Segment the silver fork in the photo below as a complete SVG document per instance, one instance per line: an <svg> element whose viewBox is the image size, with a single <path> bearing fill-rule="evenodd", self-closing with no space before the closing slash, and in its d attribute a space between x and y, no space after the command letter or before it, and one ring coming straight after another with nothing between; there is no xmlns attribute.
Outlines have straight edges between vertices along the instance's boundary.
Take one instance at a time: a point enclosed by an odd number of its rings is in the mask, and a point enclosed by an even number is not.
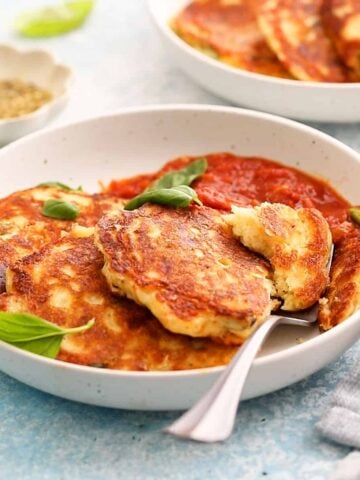
<svg viewBox="0 0 360 480"><path fill-rule="evenodd" d="M279 324L284 324L309 327L317 320L318 308L318 303L311 308L303 312L296 312L296 317L286 311L286 316L280 315L272 315L248 338L211 388L196 404L176 421L164 430L164 432L180 437L208 443L226 440L230 436L234 425L238 405L249 370L260 348L271 331ZM332 245L327 267L329 273L333 255L333 247Z"/></svg>

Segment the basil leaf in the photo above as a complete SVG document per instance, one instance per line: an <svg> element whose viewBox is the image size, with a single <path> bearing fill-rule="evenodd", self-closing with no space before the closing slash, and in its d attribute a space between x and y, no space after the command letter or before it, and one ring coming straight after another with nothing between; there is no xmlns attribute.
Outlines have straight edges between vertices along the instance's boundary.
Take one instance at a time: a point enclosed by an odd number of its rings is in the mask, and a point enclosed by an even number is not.
<svg viewBox="0 0 360 480"><path fill-rule="evenodd" d="M60 348L61 342L64 335L83 332L91 328L95 324L93 319L81 326L73 328L64 328L60 327L32 314L24 313L0 312L0 339L19 348L51 358L55 358Z"/></svg>
<svg viewBox="0 0 360 480"><path fill-rule="evenodd" d="M219 59L220 57L218 53L212 48L208 46L199 46L195 48L200 51L202 53L210 57L215 59Z"/></svg>
<svg viewBox="0 0 360 480"><path fill-rule="evenodd" d="M193 202L202 205L197 196L197 193L189 186L182 185L171 188L165 188L147 191L130 200L124 207L125 210L135 210L144 204L149 202L164 205L183 208L189 206Z"/></svg>
<svg viewBox="0 0 360 480"><path fill-rule="evenodd" d="M349 214L351 218L356 224L360 225L360 208L358 207L353 207L349 209Z"/></svg>
<svg viewBox="0 0 360 480"><path fill-rule="evenodd" d="M37 187L53 187L68 191L74 190L74 189L64 184L59 182L54 182L50 181L48 182L44 182L37 185Z"/></svg>
<svg viewBox="0 0 360 480"><path fill-rule="evenodd" d="M76 189L69 186L65 184L58 182L51 181L47 182L44 182L37 185L37 187L51 187L58 188L62 190L71 191L83 191L83 189L81 185L76 188Z"/></svg>
<svg viewBox="0 0 360 480"><path fill-rule="evenodd" d="M58 219L69 220L73 220L79 216L80 212L79 208L75 205L65 201L53 199L50 199L45 202L41 213L45 216Z"/></svg>
<svg viewBox="0 0 360 480"><path fill-rule="evenodd" d="M208 166L206 158L199 158L182 169L177 171L170 172L161 177L152 184L146 191L149 191L161 188L170 188L179 186L184 185L191 185L193 181L199 177L204 174Z"/></svg>
<svg viewBox="0 0 360 480"><path fill-rule="evenodd" d="M55 358L59 352L61 343L63 337L60 335L51 337L38 339L26 342L7 342L14 346L30 352L50 358Z"/></svg>
<svg viewBox="0 0 360 480"><path fill-rule="evenodd" d="M22 35L28 37L45 37L57 35L65 33L79 27L85 20L90 13L94 5L94 0L74 0L61 5L45 7L20 14L15 20L15 29Z"/></svg>

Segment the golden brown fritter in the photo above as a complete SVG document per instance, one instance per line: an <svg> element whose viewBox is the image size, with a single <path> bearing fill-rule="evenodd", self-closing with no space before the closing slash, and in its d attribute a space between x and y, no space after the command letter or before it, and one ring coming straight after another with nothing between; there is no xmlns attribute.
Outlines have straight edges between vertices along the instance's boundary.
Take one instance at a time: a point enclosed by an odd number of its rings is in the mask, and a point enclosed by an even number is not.
<svg viewBox="0 0 360 480"><path fill-rule="evenodd" d="M323 0L322 19L325 29L327 33L334 43L340 56L344 62L354 73L354 80L360 81L360 0Z"/></svg>
<svg viewBox="0 0 360 480"><path fill-rule="evenodd" d="M331 242L331 234L327 222L318 210L305 208L296 210L285 205L279 204L262 203L261 205L253 208L247 208L233 207L233 213L225 217L226 221L232 226L234 235L239 238L243 245L265 256L270 262L274 270L274 282L277 295L283 299L283 310L299 310L307 308L318 301L327 284L328 278L326 267L330 252Z"/></svg>
<svg viewBox="0 0 360 480"><path fill-rule="evenodd" d="M320 303L319 318L319 322L322 329L327 330L347 319L351 315L357 311L360 307L360 234L357 229L353 234L346 237L336 246L334 258L331 270L330 280L330 284L325 296Z"/></svg>
<svg viewBox="0 0 360 480"><path fill-rule="evenodd" d="M98 222L96 241L105 258L104 274L112 290L116 293L126 296L147 307L169 331L197 337L211 337L227 344L240 344L269 314L273 305L270 297L272 286L269 267L266 262L240 245L219 212L205 207L195 207L187 209L168 208L156 205L146 205L132 212L124 211L112 216L105 216Z"/></svg>
<svg viewBox="0 0 360 480"><path fill-rule="evenodd" d="M198 0L192 2L181 11L172 23L173 29L185 42L211 56L215 57L224 62L239 68L262 74L280 77L291 78L291 76L278 60L267 44L257 24L256 19L250 7L252 0Z"/></svg>
<svg viewBox="0 0 360 480"><path fill-rule="evenodd" d="M128 370L173 370L199 368L226 364L235 352L234 348L217 344L207 339L194 339L166 331L150 312L129 300L113 296L101 271L103 264L103 256L95 246L92 234L94 228L73 228L71 232L66 234L59 240L46 246L40 251L21 260L9 268L7 279L7 293L0 295L0 310L32 313L64 327L73 327L83 324L91 318L95 319L95 326L85 333L64 337L58 359L74 363L105 368Z"/></svg>
<svg viewBox="0 0 360 480"><path fill-rule="evenodd" d="M329 82L344 82L349 80L345 68L341 62L334 47L326 34L322 25L320 13L322 0L256 0L258 24L269 45L276 54L278 58L296 79L308 81Z"/></svg>
<svg viewBox="0 0 360 480"><path fill-rule="evenodd" d="M63 200L79 206L80 214L76 221L79 226L94 226L103 213L110 211L113 208L120 207L124 204L121 199L108 195L92 195L78 191L67 191L52 187L38 187L16 192L0 200L0 292L4 291L5 269L10 263L39 250L46 244L58 240L64 231L69 231L74 225L73 221L55 219L44 216L41 212L45 201L51 199Z"/></svg>

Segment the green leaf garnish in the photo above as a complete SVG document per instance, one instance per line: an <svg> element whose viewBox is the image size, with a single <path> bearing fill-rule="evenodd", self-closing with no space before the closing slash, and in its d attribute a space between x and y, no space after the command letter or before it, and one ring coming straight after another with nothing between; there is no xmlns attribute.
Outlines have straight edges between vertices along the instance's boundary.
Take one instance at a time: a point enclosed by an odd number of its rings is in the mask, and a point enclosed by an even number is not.
<svg viewBox="0 0 360 480"><path fill-rule="evenodd" d="M123 209L128 210L133 210L138 208L148 202L183 208L188 206L193 202L202 205L195 191L189 185L206 171L208 165L206 158L199 158L180 170L167 173L161 177L148 187L145 191L128 202Z"/></svg>
<svg viewBox="0 0 360 480"><path fill-rule="evenodd" d="M220 57L218 53L212 48L208 46L199 46L195 48L200 51L202 53L210 57L215 59L219 59Z"/></svg>
<svg viewBox="0 0 360 480"><path fill-rule="evenodd" d="M180 170L167 173L161 177L148 187L146 191L149 191L162 188L170 188L183 185L191 186L192 182L205 173L207 169L208 165L206 158L199 158Z"/></svg>
<svg viewBox="0 0 360 480"><path fill-rule="evenodd" d="M42 211L42 215L49 217L64 220L73 220L79 216L80 212L79 208L75 205L65 201L53 199L45 201Z"/></svg>
<svg viewBox="0 0 360 480"><path fill-rule="evenodd" d="M45 37L59 35L80 27L90 13L94 5L94 0L76 0L69 1L59 5L46 7L23 13L16 17L15 22L15 29L22 35L28 37Z"/></svg>
<svg viewBox="0 0 360 480"><path fill-rule="evenodd" d="M37 316L26 313L22 313L0 312L0 340L27 351L51 358L55 358L59 352L62 340L64 335L84 332L92 327L95 323L94 319L89 320L86 324L73 328L63 328L49 322Z"/></svg>
<svg viewBox="0 0 360 480"><path fill-rule="evenodd" d="M129 201L124 208L126 210L135 210L144 204L149 202L164 205L183 208L188 206L193 202L202 205L202 204L198 198L197 193L190 187L185 185L181 185L170 188L164 188L146 191Z"/></svg>
<svg viewBox="0 0 360 480"><path fill-rule="evenodd" d="M43 182L37 185L37 187L52 187L57 188L68 191L83 191L83 189L81 185L76 188L73 188L65 184L58 182L53 181L49 181L47 182Z"/></svg>
<svg viewBox="0 0 360 480"><path fill-rule="evenodd" d="M349 214L351 218L356 224L360 225L360 208L358 207L353 207L349 209Z"/></svg>
<svg viewBox="0 0 360 480"><path fill-rule="evenodd" d="M48 181L50 182L44 182L37 185L37 187L53 187L68 191L74 190L74 189L65 184L58 182Z"/></svg>

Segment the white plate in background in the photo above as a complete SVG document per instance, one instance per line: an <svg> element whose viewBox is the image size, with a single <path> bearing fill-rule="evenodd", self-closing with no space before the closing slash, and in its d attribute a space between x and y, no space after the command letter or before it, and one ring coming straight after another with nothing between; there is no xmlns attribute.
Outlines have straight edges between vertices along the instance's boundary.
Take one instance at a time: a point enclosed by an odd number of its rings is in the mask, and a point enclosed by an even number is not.
<svg viewBox="0 0 360 480"><path fill-rule="evenodd" d="M34 134L0 150L1 196L50 180L79 184L89 191L98 191L98 180L104 181L156 170L169 160L182 155L201 155L214 152L228 151L241 155L263 156L326 178L352 203L360 204L358 181L360 173L360 157L356 152L321 132L291 121L266 114L226 107L200 106L154 106L133 109ZM173 372L135 372L108 370L76 365L35 355L0 342L0 370L23 382L47 392L69 399L102 406L131 409L164 410L188 408L206 391L221 371L222 367ZM317 371L335 359L355 342L360 334L360 311L340 325L321 335L316 328L278 327L253 365L245 389L244 398L259 396L291 384Z"/></svg>
<svg viewBox="0 0 360 480"><path fill-rule="evenodd" d="M360 83L330 83L308 82L273 77L255 73L236 68L214 59L198 51L179 38L170 28L169 22L190 0L148 0L149 9L169 54L168 57L196 82L209 91L237 105L301 120L328 122L355 122L360 121Z"/></svg>

